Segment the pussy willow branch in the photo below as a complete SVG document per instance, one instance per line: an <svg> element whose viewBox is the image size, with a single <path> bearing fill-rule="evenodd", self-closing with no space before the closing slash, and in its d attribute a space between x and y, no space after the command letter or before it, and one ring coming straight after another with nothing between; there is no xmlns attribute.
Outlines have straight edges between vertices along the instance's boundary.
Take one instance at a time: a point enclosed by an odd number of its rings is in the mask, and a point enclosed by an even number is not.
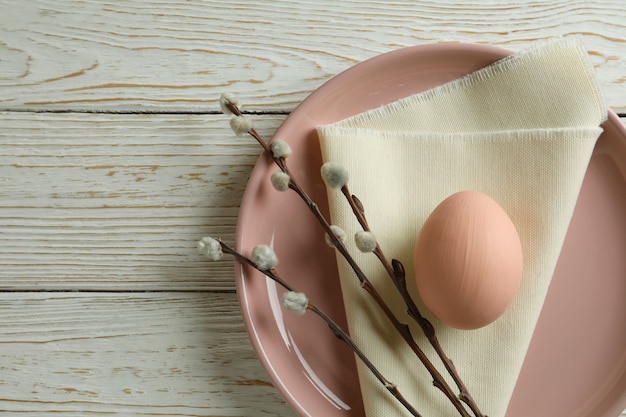
<svg viewBox="0 0 626 417"><path fill-rule="evenodd" d="M340 253L354 272L362 287L372 298L421 362L433 379L433 385L437 388L446 396L462 417L470 417L462 402L457 396L447 382L418 345L411 333L409 326L398 319L348 251L345 246L332 230L329 223L319 209L317 205L297 182L291 174L284 158L278 158L273 155L269 144L252 127L248 132L262 147L266 153L270 155L277 166L290 177L289 188L296 192L305 203L318 222L331 239L335 247ZM241 110L234 104L227 101L225 104L234 115L241 116Z"/></svg>
<svg viewBox="0 0 626 417"><path fill-rule="evenodd" d="M378 242L374 253L381 263L406 304L407 312L420 327L441 360L449 374L453 379L459 390L459 398L468 405L476 417L485 417L480 410L477 404L459 375L451 359L445 354L435 333L435 330L430 321L423 316L408 291L403 267L395 260L394 265L388 261ZM367 221L363 204L357 197L350 193L347 183L341 189L342 193L346 199L363 230L370 232L371 230Z"/></svg>
<svg viewBox="0 0 626 417"><path fill-rule="evenodd" d="M415 417L421 417L417 410L408 402L395 385L385 378L382 374L363 352L358 347L346 332L337 324L321 309L309 301L306 308L325 321L335 336L350 348L362 362L391 394L395 398ZM267 270L260 269L251 259L245 256L218 239L223 253L233 255L241 264L246 264L261 272L288 291L296 291L282 278L281 278L275 268Z"/></svg>

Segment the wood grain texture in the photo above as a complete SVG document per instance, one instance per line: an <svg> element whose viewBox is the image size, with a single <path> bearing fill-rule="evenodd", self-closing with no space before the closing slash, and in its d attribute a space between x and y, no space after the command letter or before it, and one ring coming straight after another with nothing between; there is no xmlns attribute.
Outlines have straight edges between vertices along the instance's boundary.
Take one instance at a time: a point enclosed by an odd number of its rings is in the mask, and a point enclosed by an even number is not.
<svg viewBox="0 0 626 417"><path fill-rule="evenodd" d="M86 416L108 414L128 416L162 415L171 416L295 416L279 396L267 377L250 345L234 295L198 292L178 294L63 294L56 293L0 294L0 413L10 415L45 416L55 413L66 416Z"/></svg>
<svg viewBox="0 0 626 417"><path fill-rule="evenodd" d="M295 106L329 78L367 58L407 46L445 42L465 42L499 46L516 51L548 37L579 35L588 49L610 107L626 114L626 3L621 0L492 1L432 0L417 1L331 0L222 1L210 0L123 0L112 2L93 0L0 0L0 318L0 414L44 417L54 413L71 416L111 415L136 416L296 416L269 382L248 341L234 292L232 260L210 263L196 255L195 239L208 234L233 240L241 196L260 149L251 140L234 137L216 102L221 92L237 92L245 101L245 110L264 113L253 117L257 128L268 138Z"/></svg>
<svg viewBox="0 0 626 417"><path fill-rule="evenodd" d="M195 242L204 235L218 236L233 242L240 203L249 174L262 149L250 137L235 137L225 115L129 115L0 113L0 289L133 290L234 290L232 259L209 264L196 253ZM285 116L253 116L260 133L269 138Z"/></svg>
<svg viewBox="0 0 626 417"><path fill-rule="evenodd" d="M626 2L619 0L584 1L556 0L542 2L519 0L509 2L445 0L379 2L368 0L331 1L285 0L262 2L243 0L226 2L213 0L171 1L158 0L105 2L76 0L72 1L39 0L35 1L0 0L0 109L39 109L177 111L204 111L215 108L215 100L223 90L234 91L250 98L249 107L256 110L290 110L324 82L336 74L365 59L406 46L444 42L468 42L499 46L516 51L540 40L558 36L580 35L590 53L609 104L618 112L626 112L626 22Z"/></svg>

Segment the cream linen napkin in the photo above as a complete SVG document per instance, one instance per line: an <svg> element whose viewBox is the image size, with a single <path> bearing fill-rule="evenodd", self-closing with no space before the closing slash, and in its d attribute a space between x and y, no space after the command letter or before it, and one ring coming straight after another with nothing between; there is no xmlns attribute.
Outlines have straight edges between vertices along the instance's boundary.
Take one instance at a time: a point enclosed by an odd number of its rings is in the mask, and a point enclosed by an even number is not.
<svg viewBox="0 0 626 417"><path fill-rule="evenodd" d="M506 58L453 82L318 129L324 161L338 162L350 171L350 188L363 202L370 225L387 256L401 260L406 267L408 283L412 284L412 252L420 227L437 204L454 192L471 189L482 191L496 200L511 217L520 234L524 257L524 269L521 287L512 305L502 317L482 329L467 331L448 328L432 316L413 293L422 311L433 322L442 345L483 412L491 417L504 416L548 288L589 160L607 111L585 50L577 40L558 38ZM350 333L378 368L399 388L424 417L450 417L458 414L441 392L435 389L427 372L358 284L347 264L341 258L338 262ZM360 254L355 248L353 253L374 284L402 319L410 325L419 343L439 369L441 363L420 331L406 315L404 306L373 254ZM388 417L408 415L359 362L359 376L367 415ZM330 190L328 195L333 223L342 226L351 237L358 229L358 225L339 192Z"/></svg>

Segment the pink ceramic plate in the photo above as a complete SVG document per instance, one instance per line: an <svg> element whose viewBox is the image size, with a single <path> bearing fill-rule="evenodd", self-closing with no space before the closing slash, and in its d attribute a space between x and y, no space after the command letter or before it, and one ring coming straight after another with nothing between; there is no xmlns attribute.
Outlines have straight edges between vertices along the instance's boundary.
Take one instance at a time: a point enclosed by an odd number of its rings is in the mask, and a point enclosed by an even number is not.
<svg viewBox="0 0 626 417"><path fill-rule="evenodd" d="M612 111L590 164L547 300L506 417L616 417L626 406L626 131ZM332 334L315 315L283 314L279 304L280 289L262 275L239 265L236 270L238 291L244 317L254 348L277 388L300 416L343 417L364 415L353 355ZM315 126L331 122L433 87L485 66L509 54L506 50L483 46L459 44L445 44L406 48L370 59L338 75L308 97L287 119L274 136L289 141L295 152L289 162L299 181L327 213L325 190L319 178L320 158ZM265 157L261 157L253 171L242 203L237 234L237 247L246 254L257 244L272 244L280 258L279 270L288 281L345 326L345 319L333 252L325 243L323 234L310 213L294 193L278 193L270 186L269 177L276 169Z"/></svg>

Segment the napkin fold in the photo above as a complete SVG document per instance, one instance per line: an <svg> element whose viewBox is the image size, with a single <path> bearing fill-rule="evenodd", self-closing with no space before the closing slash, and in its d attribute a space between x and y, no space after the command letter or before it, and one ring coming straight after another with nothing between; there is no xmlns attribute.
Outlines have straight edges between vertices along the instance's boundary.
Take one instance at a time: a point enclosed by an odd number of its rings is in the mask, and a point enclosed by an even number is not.
<svg viewBox="0 0 626 417"><path fill-rule="evenodd" d="M577 39L566 38L549 41L508 57L452 82L317 129L324 161L340 162L350 173L350 190L363 202L370 225L386 255L403 261L412 293L422 313L434 323L441 344L483 412L491 417L504 417L557 261L591 154L601 130L599 126L607 117L607 109L585 49ZM511 217L520 235L524 258L522 283L511 307L496 322L477 330L456 330L441 323L427 311L412 283L412 254L419 230L430 213L444 199L455 192L470 189L481 191L496 200ZM338 265L350 334L383 373L425 417L444 417L458 415L452 405L433 385L429 374L359 284L350 267L339 256ZM446 377L447 373L426 339L406 314L404 305L383 269L372 254L361 254L350 244L351 251L370 279L398 316L410 325L417 342ZM367 415L391 417L409 415L359 361L358 372ZM328 197L332 222L340 226L351 236L360 228L340 192L329 190ZM456 388L452 380L447 378L451 387Z"/></svg>

